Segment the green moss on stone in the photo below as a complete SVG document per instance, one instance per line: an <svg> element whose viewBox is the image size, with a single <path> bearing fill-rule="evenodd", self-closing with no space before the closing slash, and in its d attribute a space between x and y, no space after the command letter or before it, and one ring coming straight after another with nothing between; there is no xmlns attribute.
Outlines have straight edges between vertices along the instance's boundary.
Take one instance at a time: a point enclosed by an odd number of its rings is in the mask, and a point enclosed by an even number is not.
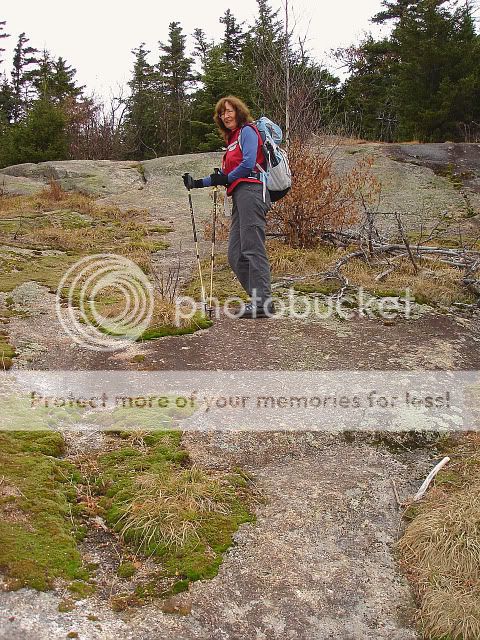
<svg viewBox="0 0 480 640"><path fill-rule="evenodd" d="M84 579L89 575L85 573L75 539L75 525L72 521L71 508L76 498L75 484L80 480L79 472L68 462L57 458L63 447L59 434L51 432L36 433L32 432L13 433L1 432L0 437L0 466L2 470L3 486L8 491L7 496L0 499L0 565L7 578L7 588L15 589L27 586L39 590L49 589L56 577L73 580Z"/></svg>

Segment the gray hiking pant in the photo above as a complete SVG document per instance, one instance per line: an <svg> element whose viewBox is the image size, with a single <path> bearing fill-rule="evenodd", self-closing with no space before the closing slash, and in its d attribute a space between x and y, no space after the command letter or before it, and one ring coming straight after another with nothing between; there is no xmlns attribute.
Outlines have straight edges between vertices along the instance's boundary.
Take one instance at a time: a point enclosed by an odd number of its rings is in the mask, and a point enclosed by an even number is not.
<svg viewBox="0 0 480 640"><path fill-rule="evenodd" d="M271 278L269 261L266 253L265 240L266 214L271 206L268 189L265 198L266 202L263 202L263 184L242 182L235 187L232 195L233 203L231 225L229 238L228 255L229 264L247 293L251 296L254 303L263 304L271 295Z"/></svg>

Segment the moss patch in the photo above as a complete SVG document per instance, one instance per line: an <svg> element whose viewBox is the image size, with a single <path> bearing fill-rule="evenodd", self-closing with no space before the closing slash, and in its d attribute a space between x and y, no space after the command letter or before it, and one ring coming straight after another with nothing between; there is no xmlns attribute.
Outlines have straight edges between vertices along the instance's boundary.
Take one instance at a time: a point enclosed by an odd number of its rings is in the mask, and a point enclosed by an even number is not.
<svg viewBox="0 0 480 640"><path fill-rule="evenodd" d="M217 477L191 467L186 452L180 447L180 432L151 433L144 438L142 447L123 447L99 457L98 462L101 469L103 494L102 504L106 521L135 552L158 559L161 577L171 579L169 593L179 592L187 588L190 581L214 577L221 563L223 553L232 543L232 535L241 523L254 520L241 493L245 490L225 476Z"/></svg>
<svg viewBox="0 0 480 640"><path fill-rule="evenodd" d="M7 256L0 254L0 291L7 292L13 291L17 287L25 282L34 281L49 288L52 293L55 292L62 277L69 267L79 259L79 256L58 255L50 256L18 256L12 257L11 254Z"/></svg>
<svg viewBox="0 0 480 640"><path fill-rule="evenodd" d="M232 543L232 536L240 524L254 519L249 507L252 496L250 477L239 470L229 474L205 472L191 466L187 453L181 446L181 433L177 431L118 431L107 435L110 450L95 459L89 454L86 466L78 460L83 475L69 462L59 459L66 447L59 432L45 431L0 432L0 461L2 472L0 487L0 570L5 574L9 590L27 586L39 590L51 589L56 578L66 579L70 596L60 603L58 611L69 612L74 606L74 601L90 597L97 587L89 576L96 566L83 563L76 543L88 532L82 520L83 514L99 515L120 535L125 558L116 571L126 587L110 600L115 611L141 605L157 597L168 597L186 590L191 581L216 576L224 552ZM136 583L137 563L148 557L154 559L158 570L150 574L148 583ZM166 415L166 425L172 415Z"/></svg>
<svg viewBox="0 0 480 640"><path fill-rule="evenodd" d="M117 575L121 578L128 578L132 577L135 573L136 570L134 564L131 562L122 562L124 563L120 564L117 570Z"/></svg>
<svg viewBox="0 0 480 640"><path fill-rule="evenodd" d="M148 226L148 230L152 233L157 233L164 234L169 233L174 231L174 228L170 226L160 225L162 224L157 224L155 225L150 225Z"/></svg>
<svg viewBox="0 0 480 640"><path fill-rule="evenodd" d="M84 599L89 596L93 594L95 590L95 585L88 584L83 581L73 581L68 588L74 598L78 600Z"/></svg>
<svg viewBox="0 0 480 640"><path fill-rule="evenodd" d="M20 439L24 444L27 440L32 451L38 451L50 455L48 448L52 442L56 446L63 446L63 438L57 431L51 431L66 421L70 424L81 416L82 408L65 406L67 407L44 406L38 398L31 395L12 394L8 397L2 397L2 406L3 414L0 419L2 431L8 433L15 432L15 442ZM5 450L9 450L12 445L8 441L4 443Z"/></svg>
<svg viewBox="0 0 480 640"><path fill-rule="evenodd" d="M60 282L70 267L86 256L95 253L113 253L122 255L136 263L144 273L149 274L153 271L152 254L166 249L170 244L158 236L167 232L172 228L159 225L150 225L146 211L134 209L123 211L113 206L100 205L93 198L83 194L63 192L57 184L35 196L7 196L0 199L0 291L9 292L30 280L48 287L51 293L56 293ZM152 324L138 340L147 340L170 335L182 335L210 326L210 322L197 316L179 328L174 325L174 309L167 309L168 304L157 295L154 301L155 309ZM125 309L125 298L116 286L109 292L104 289L85 308L86 317L81 319L108 334L112 329L111 322L109 327L108 318ZM80 288L84 282L79 280L74 291L69 290L71 279L60 294L66 299L68 293L73 304L78 306L80 299ZM3 350L4 368L10 368L14 350L0 337L0 358ZM99 327L94 321L90 304L94 304L96 313L104 319ZM13 310L6 309L9 315L14 314Z"/></svg>
<svg viewBox="0 0 480 640"><path fill-rule="evenodd" d="M137 341L151 340L157 338L169 336L175 336L189 334L193 333L201 329L205 329L212 326L213 322L201 313L196 313L189 322L185 326L177 327L173 325L162 325L149 327L138 339Z"/></svg>
<svg viewBox="0 0 480 640"><path fill-rule="evenodd" d="M27 586L40 590L51 588L54 578L59 577L69 580L84 580L88 575L83 567L75 538L76 483L80 481L79 473L70 463L57 458L63 447L63 440L59 434L52 432L32 433L1 432L0 437L0 464L3 479L0 488L0 566L6 575L8 588L15 589Z"/></svg>

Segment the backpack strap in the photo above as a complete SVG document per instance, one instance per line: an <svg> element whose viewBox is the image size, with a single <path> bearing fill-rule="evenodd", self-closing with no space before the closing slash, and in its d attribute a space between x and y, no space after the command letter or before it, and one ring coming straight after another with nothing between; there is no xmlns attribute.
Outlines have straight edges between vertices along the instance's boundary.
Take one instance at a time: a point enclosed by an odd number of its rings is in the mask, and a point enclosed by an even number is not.
<svg viewBox="0 0 480 640"><path fill-rule="evenodd" d="M246 127L250 127L254 130L261 141L262 146L262 148L265 143L265 141L262 137L262 136L254 122L248 122L243 125L242 125L238 141L240 148L241 149L242 149L241 142L240 137L241 139L241 134L244 128Z"/></svg>
<svg viewBox="0 0 480 640"><path fill-rule="evenodd" d="M258 171L252 170L247 177L251 177L264 182L265 169L260 165L256 162L256 166L258 169ZM242 153L241 134L244 127L248 126L252 128L257 134L260 139L262 139L261 135L256 126L253 122L248 122L242 125L240 133L238 139L238 144ZM264 159L265 157L265 152L263 146L263 139L262 141L262 149L264 153Z"/></svg>

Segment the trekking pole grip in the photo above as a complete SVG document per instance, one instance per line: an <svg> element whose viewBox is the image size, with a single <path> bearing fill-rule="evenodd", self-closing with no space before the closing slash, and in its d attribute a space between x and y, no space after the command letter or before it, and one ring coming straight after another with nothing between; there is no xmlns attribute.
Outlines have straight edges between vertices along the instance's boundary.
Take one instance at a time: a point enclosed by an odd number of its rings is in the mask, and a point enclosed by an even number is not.
<svg viewBox="0 0 480 640"><path fill-rule="evenodd" d="M186 181L187 177L190 177L190 174L187 172L182 175L182 177L183 179L188 192L190 194L191 191L189 187L187 186Z"/></svg>

